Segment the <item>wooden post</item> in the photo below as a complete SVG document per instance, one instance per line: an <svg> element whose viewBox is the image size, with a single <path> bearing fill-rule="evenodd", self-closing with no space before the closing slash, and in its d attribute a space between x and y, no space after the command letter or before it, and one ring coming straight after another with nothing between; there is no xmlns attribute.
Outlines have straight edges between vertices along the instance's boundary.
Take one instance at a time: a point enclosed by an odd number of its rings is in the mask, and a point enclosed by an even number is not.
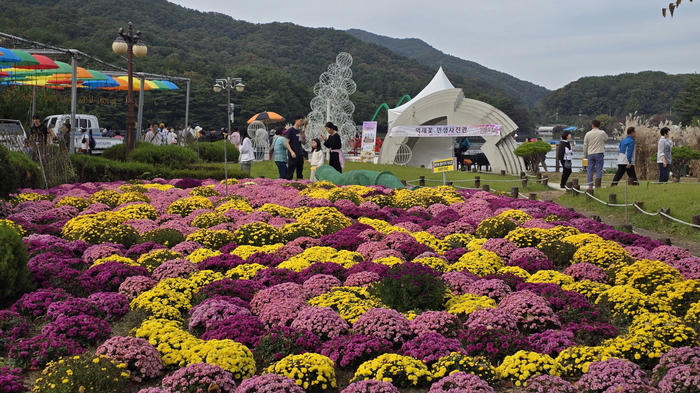
<svg viewBox="0 0 700 393"><path fill-rule="evenodd" d="M665 214L670 215L670 208L662 208L664 207L660 208L660 212ZM660 221L663 222L667 221L668 220L663 214L659 214Z"/></svg>
<svg viewBox="0 0 700 393"><path fill-rule="evenodd" d="M590 196L594 196L594 189L592 188L588 188L586 191L586 195L587 197Z"/></svg>
<svg viewBox="0 0 700 393"><path fill-rule="evenodd" d="M537 200L537 194L535 193L529 193L529 199L532 200Z"/></svg>
<svg viewBox="0 0 700 393"><path fill-rule="evenodd" d="M542 179L542 173L540 172L538 172L536 176L537 179Z"/></svg>
<svg viewBox="0 0 700 393"><path fill-rule="evenodd" d="M632 225L626 224L622 224L624 225L620 225L620 231L622 231L628 233L632 233L633 229Z"/></svg>
<svg viewBox="0 0 700 393"><path fill-rule="evenodd" d="M405 186L407 186L407 184L406 180L401 180L401 183Z"/></svg>
<svg viewBox="0 0 700 393"><path fill-rule="evenodd" d="M643 201L636 201L633 203L641 209L643 209L644 203Z"/></svg>
<svg viewBox="0 0 700 393"><path fill-rule="evenodd" d="M671 239L669 238L659 238L658 240L667 245L670 246L672 245Z"/></svg>
<svg viewBox="0 0 700 393"><path fill-rule="evenodd" d="M592 219L600 223L601 221L602 223L601 217L597 215L595 215L591 216Z"/></svg>
<svg viewBox="0 0 700 393"><path fill-rule="evenodd" d="M424 187L425 185L425 176L419 176L419 186Z"/></svg>
<svg viewBox="0 0 700 393"><path fill-rule="evenodd" d="M573 183L571 181L567 181L566 185L567 191L565 192L569 193L573 193Z"/></svg>
<svg viewBox="0 0 700 393"><path fill-rule="evenodd" d="M579 185L579 179L577 178L575 178L571 180L573 185L575 185L573 186Z"/></svg>
<svg viewBox="0 0 700 393"><path fill-rule="evenodd" d="M526 178L526 174L525 172L521 172L520 175L520 177L521 179Z"/></svg>
<svg viewBox="0 0 700 393"><path fill-rule="evenodd" d="M602 179L600 178L595 178L595 180L594 184L596 189L598 189L602 187Z"/></svg>
<svg viewBox="0 0 700 393"><path fill-rule="evenodd" d="M515 187L515 186L511 188L511 197L515 199L517 199L519 196L519 191L518 187Z"/></svg>
<svg viewBox="0 0 700 393"><path fill-rule="evenodd" d="M480 188L481 184L480 180L480 176L475 176L474 179L475 188Z"/></svg>
<svg viewBox="0 0 700 393"><path fill-rule="evenodd" d="M490 191L490 188L488 184L484 184L482 187L482 190L488 192Z"/></svg>
<svg viewBox="0 0 700 393"><path fill-rule="evenodd" d="M447 182L446 183L447 186L452 186L453 184L453 182L449 181Z"/></svg>
<svg viewBox="0 0 700 393"><path fill-rule="evenodd" d="M628 177L627 180L627 184L630 185L636 185L639 184L635 182L635 179L631 178Z"/></svg>
<svg viewBox="0 0 700 393"><path fill-rule="evenodd" d="M700 226L700 215L693 215L692 218L692 224ZM695 228L696 230L700 230L700 228L696 227Z"/></svg>
<svg viewBox="0 0 700 393"><path fill-rule="evenodd" d="M523 178L521 182L522 184L522 188L525 189L527 188L527 184L528 180L527 178Z"/></svg>
<svg viewBox="0 0 700 393"><path fill-rule="evenodd" d="M548 182L549 178L547 177L545 178L543 178L542 181L542 185L545 185L543 186L548 187Z"/></svg>
<svg viewBox="0 0 700 393"><path fill-rule="evenodd" d="M501 170L500 172L501 176L506 176L506 172L505 170Z"/></svg>
<svg viewBox="0 0 700 393"><path fill-rule="evenodd" d="M609 203L611 204L615 204L617 203L616 198L616 194L612 193L610 194L609 195Z"/></svg>
<svg viewBox="0 0 700 393"><path fill-rule="evenodd" d="M576 197L579 195L580 189L580 185L576 184L573 184L572 187L573 191L573 196Z"/></svg>

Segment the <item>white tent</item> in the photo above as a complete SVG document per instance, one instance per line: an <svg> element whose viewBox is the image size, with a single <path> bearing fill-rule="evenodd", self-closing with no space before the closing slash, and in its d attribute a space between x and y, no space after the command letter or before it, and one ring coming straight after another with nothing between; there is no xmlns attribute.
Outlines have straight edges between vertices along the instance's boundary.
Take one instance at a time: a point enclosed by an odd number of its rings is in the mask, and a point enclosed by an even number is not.
<svg viewBox="0 0 700 393"><path fill-rule="evenodd" d="M481 101L465 98L462 89L454 88L441 67L429 84L411 100L396 108L388 110L389 130L398 126L452 125L456 126L490 124L502 126L500 136L484 136L485 144L480 148L486 155L491 165L492 171L506 170L507 173L518 174L526 169L523 160L512 153L517 144L511 135L517 130L517 125L499 109ZM392 137L390 132L385 139L379 157L379 163L390 164L400 161L396 158L406 150L401 145L409 147L412 153L407 165L416 167L423 166L430 168L432 160L449 158L453 156L454 137Z"/></svg>

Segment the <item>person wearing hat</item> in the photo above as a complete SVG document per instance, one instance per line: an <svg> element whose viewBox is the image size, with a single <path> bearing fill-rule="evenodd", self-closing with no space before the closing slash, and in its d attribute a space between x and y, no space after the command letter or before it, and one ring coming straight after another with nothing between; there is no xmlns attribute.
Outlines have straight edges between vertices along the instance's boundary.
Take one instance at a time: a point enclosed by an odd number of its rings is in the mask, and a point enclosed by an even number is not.
<svg viewBox="0 0 700 393"><path fill-rule="evenodd" d="M338 128L331 122L327 122L324 127L330 136L321 136L324 141L324 146L330 150L329 160L329 164L341 174L344 166L344 158L342 150L342 142L338 133Z"/></svg>

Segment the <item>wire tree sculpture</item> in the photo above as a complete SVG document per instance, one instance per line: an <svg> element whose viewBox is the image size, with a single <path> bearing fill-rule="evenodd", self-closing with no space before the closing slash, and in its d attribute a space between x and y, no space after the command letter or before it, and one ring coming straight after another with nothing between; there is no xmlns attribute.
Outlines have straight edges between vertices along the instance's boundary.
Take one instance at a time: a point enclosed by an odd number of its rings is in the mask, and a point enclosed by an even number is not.
<svg viewBox="0 0 700 393"><path fill-rule="evenodd" d="M269 139L266 127L261 121L253 121L248 127L248 132L254 152L254 161L258 162L268 160L269 158Z"/></svg>
<svg viewBox="0 0 700 393"><path fill-rule="evenodd" d="M349 53L342 52L337 55L335 63L330 64L327 71L321 74L318 82L314 87L315 96L310 102L311 111L308 116L308 124L306 128L306 148L310 147L311 140L327 134L324 127L326 122L333 122L337 127L343 145L342 149L347 152L352 147L352 143L356 133L356 126L352 117L355 107L348 97L356 92L356 84L352 79L352 71L350 67L354 61Z"/></svg>

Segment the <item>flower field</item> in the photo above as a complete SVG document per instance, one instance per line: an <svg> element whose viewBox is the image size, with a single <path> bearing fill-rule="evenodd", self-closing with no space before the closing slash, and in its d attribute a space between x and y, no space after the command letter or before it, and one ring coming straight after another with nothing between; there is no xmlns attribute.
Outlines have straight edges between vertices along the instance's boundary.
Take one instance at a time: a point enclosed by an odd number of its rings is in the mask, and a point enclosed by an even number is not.
<svg viewBox="0 0 700 393"><path fill-rule="evenodd" d="M11 228L12 236L23 239L28 269L35 289L12 300L0 314L0 392L279 393L487 392L670 393L700 392L700 259L685 251L639 235L624 233L552 203L511 198L482 191L438 187L407 190L261 179L223 184L213 181L156 179L149 183L92 183L65 185L48 190L23 190L9 202L0 202L0 227Z"/></svg>

